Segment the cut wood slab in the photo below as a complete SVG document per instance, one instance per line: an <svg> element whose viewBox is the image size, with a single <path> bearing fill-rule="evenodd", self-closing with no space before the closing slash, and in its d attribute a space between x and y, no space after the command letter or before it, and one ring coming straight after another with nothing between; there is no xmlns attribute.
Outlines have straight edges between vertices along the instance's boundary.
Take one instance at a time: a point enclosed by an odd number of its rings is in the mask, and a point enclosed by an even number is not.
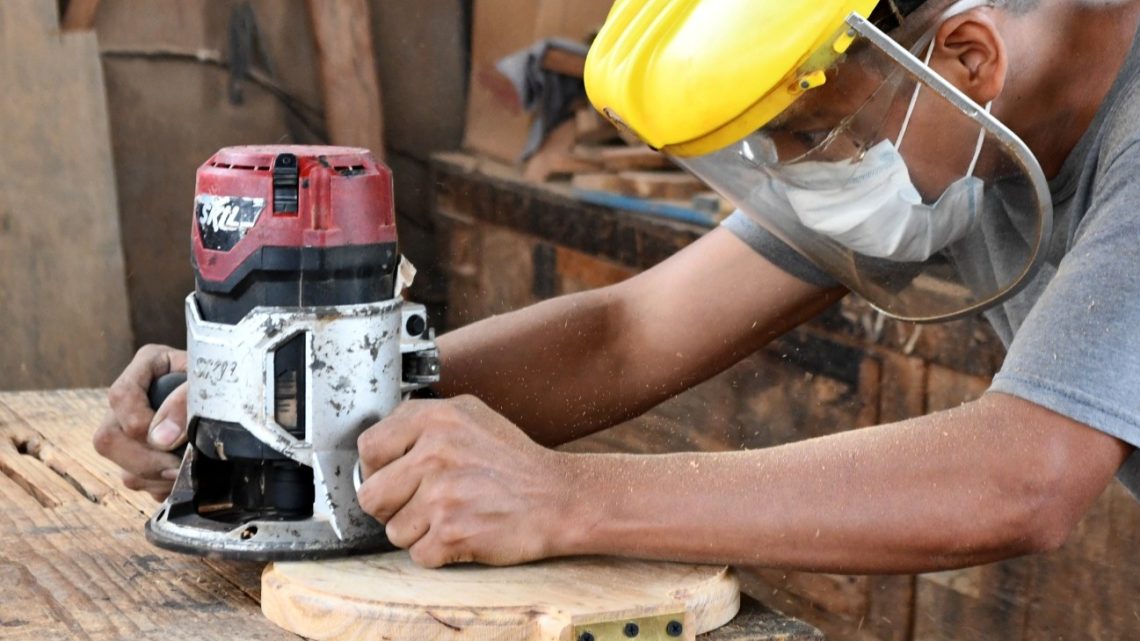
<svg viewBox="0 0 1140 641"><path fill-rule="evenodd" d="M577 130L576 138L579 143L596 144L619 140L619 132L614 126L592 107L588 106L578 110L575 114L575 123Z"/></svg>
<svg viewBox="0 0 1140 641"><path fill-rule="evenodd" d="M677 171L668 172L664 171L629 171L618 174L629 185L629 189L632 194L643 198L688 201L696 194L709 189L703 182L691 175Z"/></svg>
<svg viewBox="0 0 1140 641"><path fill-rule="evenodd" d="M533 182L545 182L553 177L569 175L585 172L597 172L601 166L580 158L573 153L576 130L574 121L570 120L561 124L550 132L540 148L528 161L523 174L524 179Z"/></svg>
<svg viewBox="0 0 1140 641"><path fill-rule="evenodd" d="M327 640L388 639L392 641L473 640L572 641L576 626L601 626L600 621L626 622L666 614L681 617L683 640L719 627L731 620L739 610L739 589L734 575L724 566L704 566L598 558L560 559L505 569L471 565L428 570L415 565L404 551L345 560L272 564L262 575L262 606L265 616L287 630L309 638Z"/></svg>
<svg viewBox="0 0 1140 641"><path fill-rule="evenodd" d="M571 187L578 189L596 191L607 191L625 194L632 194L629 186L624 178L617 174L609 173L580 173L573 176L571 180Z"/></svg>
<svg viewBox="0 0 1140 641"><path fill-rule="evenodd" d="M605 169L612 171L664 169L675 167L667 156L644 145L631 147L617 146L600 148L599 155Z"/></svg>
<svg viewBox="0 0 1140 641"><path fill-rule="evenodd" d="M584 74L585 60L585 55L563 49L556 46L547 49L540 63L543 69L572 77L582 78Z"/></svg>
<svg viewBox="0 0 1140 641"><path fill-rule="evenodd" d="M383 159L385 152L380 86L374 58L369 9L366 0L309 0L308 4L315 41L319 55L330 141L337 145L365 147L371 150L377 159Z"/></svg>

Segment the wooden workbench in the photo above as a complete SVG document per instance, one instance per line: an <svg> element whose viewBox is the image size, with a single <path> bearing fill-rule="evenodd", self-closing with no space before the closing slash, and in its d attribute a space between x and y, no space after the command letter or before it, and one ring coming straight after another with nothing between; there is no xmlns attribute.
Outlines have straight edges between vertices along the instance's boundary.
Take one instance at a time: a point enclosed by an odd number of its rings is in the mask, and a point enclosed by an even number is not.
<svg viewBox="0 0 1140 641"><path fill-rule="evenodd" d="M148 495L123 489L116 466L98 455L91 445L91 433L105 410L104 393L99 390L0 393L0 639L47 641L59 639L161 639L165 641L219 639L297 639L263 618L259 607L261 564L216 561L170 553L150 546L143 537L143 523L157 505ZM820 641L823 637L815 628L748 601L734 623L700 638L704 641Z"/></svg>

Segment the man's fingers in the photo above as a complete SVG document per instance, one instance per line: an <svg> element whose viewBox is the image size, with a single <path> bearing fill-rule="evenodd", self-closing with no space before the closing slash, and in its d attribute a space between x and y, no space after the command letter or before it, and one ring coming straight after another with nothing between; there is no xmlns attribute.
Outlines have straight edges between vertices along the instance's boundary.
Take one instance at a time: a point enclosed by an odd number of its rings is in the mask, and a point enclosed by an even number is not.
<svg viewBox="0 0 1140 641"><path fill-rule="evenodd" d="M403 549L411 548L427 534L430 528L430 521L427 510L421 507L418 500L414 498L391 518L385 526L385 533L389 541L394 545Z"/></svg>
<svg viewBox="0 0 1140 641"><path fill-rule="evenodd" d="M188 388L188 384L184 383L177 388L169 395L153 417L147 439L152 447L168 451L177 447L186 442L186 408Z"/></svg>
<svg viewBox="0 0 1140 641"><path fill-rule="evenodd" d="M186 365L185 353L165 346L147 345L140 349L131 362L112 385L108 393L109 402L117 417L124 432L133 438L142 440L148 432L153 416L147 397L147 393L150 383L161 375L174 371L179 367L184 370Z"/></svg>
<svg viewBox="0 0 1140 641"><path fill-rule="evenodd" d="M366 480L370 475L404 455L413 447L423 428L422 416L426 406L433 401L405 401L391 414L364 432L358 439L358 448L363 476Z"/></svg>
<svg viewBox="0 0 1140 641"><path fill-rule="evenodd" d="M362 509L382 523L386 523L412 499L418 488L423 475L416 470L409 457L402 457L369 476L358 491L358 499Z"/></svg>
<svg viewBox="0 0 1140 641"><path fill-rule="evenodd" d="M103 456L115 462L129 474L157 481L163 478L163 471L178 468L181 459L169 453L155 450L143 443L129 437L118 428L116 424L105 422L97 432L93 440L96 451ZM166 485L170 485L170 480L165 480Z"/></svg>
<svg viewBox="0 0 1140 641"><path fill-rule="evenodd" d="M124 472L121 476L122 483L127 489L148 492L156 501L162 501L170 494L171 486L169 482L164 483L158 481L148 480L132 474Z"/></svg>

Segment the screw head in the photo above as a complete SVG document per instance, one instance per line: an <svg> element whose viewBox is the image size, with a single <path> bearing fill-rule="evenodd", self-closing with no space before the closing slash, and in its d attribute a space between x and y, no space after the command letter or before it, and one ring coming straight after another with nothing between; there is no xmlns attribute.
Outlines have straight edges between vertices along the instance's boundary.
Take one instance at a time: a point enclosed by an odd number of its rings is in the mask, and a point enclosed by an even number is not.
<svg viewBox="0 0 1140 641"><path fill-rule="evenodd" d="M683 631L683 626L680 621L672 620L668 622L666 628L666 632L669 636L674 637L680 637Z"/></svg>
<svg viewBox="0 0 1140 641"><path fill-rule="evenodd" d="M629 638L633 638L639 635L640 630L638 624L633 622L629 622L624 626L623 631L624 635Z"/></svg>
<svg viewBox="0 0 1140 641"><path fill-rule="evenodd" d="M587 631L583 631L578 637L578 641L595 641L595 637L591 632Z"/></svg>

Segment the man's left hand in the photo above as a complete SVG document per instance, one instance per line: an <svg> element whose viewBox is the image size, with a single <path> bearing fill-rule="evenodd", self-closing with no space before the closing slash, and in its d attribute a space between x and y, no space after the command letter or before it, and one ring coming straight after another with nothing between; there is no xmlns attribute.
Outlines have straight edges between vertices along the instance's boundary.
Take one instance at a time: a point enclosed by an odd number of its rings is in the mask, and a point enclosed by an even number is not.
<svg viewBox="0 0 1140 641"><path fill-rule="evenodd" d="M362 434L358 441L364 482L357 493L362 508L382 523L392 544L409 550L413 561L428 568L469 561L503 566L566 553L560 549L559 525L566 517L573 492L570 456L543 448L528 438L519 428L471 395L440 401L408 401Z"/></svg>

